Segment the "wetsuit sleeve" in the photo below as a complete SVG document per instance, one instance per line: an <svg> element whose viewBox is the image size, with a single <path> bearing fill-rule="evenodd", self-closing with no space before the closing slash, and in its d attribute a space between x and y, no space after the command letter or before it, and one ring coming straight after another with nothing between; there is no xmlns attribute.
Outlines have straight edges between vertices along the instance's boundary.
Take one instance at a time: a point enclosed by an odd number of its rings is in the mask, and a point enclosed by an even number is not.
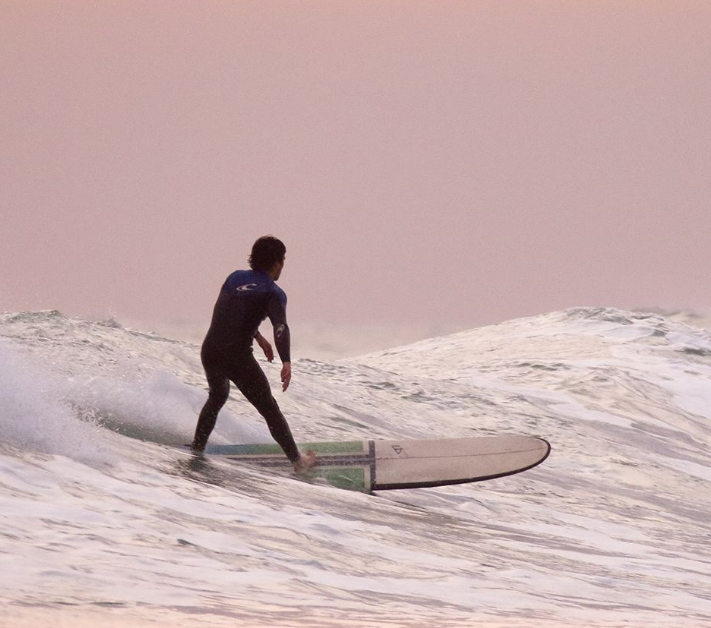
<svg viewBox="0 0 711 628"><path fill-rule="evenodd" d="M274 339L276 348L282 362L290 362L290 331L286 319L286 312L285 307L278 294L272 293L269 298L267 310L267 314L274 328Z"/></svg>

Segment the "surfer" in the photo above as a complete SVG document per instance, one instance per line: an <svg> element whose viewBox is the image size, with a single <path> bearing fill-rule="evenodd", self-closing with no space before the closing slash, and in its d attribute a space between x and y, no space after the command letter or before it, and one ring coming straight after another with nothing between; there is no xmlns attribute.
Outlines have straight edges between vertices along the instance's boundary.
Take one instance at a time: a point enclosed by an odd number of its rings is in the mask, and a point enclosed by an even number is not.
<svg viewBox="0 0 711 628"><path fill-rule="evenodd" d="M258 331L260 323L268 317L273 325L275 346L282 362L281 379L283 392L288 389L291 380L290 333L286 318L286 294L276 283L284 269L286 248L280 240L272 236L262 236L254 243L249 260L250 270L237 270L228 276L222 287L214 307L212 321L201 348L201 358L209 388L209 396L200 413L192 446L192 452L203 452L221 409L228 399L231 381L264 418L273 437L300 474L316 464L314 451L302 456L294 440L289 426L272 394L268 379L254 357L252 344L255 339L270 363L274 360L273 346Z"/></svg>

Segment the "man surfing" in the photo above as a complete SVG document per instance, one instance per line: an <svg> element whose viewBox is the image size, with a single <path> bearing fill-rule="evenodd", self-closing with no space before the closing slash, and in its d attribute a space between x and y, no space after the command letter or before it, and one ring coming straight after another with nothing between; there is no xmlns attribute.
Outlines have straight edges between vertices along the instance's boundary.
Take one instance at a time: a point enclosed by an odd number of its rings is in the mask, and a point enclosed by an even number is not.
<svg viewBox="0 0 711 628"><path fill-rule="evenodd" d="M260 323L268 317L274 328L274 343L282 363L281 378L283 392L288 389L291 379L290 333L286 318L286 294L276 283L284 269L286 248L280 240L272 236L263 236L254 243L249 260L250 270L238 270L229 275L222 287L213 311L212 322L202 345L201 358L209 388L208 399L200 413L192 446L192 452L203 452L221 409L228 399L231 381L264 418L274 439L281 447L298 473L304 473L316 463L315 454L311 451L302 457L294 440L289 426L273 396L266 376L253 355L252 342L256 340L270 363L275 355L271 345L258 331Z"/></svg>

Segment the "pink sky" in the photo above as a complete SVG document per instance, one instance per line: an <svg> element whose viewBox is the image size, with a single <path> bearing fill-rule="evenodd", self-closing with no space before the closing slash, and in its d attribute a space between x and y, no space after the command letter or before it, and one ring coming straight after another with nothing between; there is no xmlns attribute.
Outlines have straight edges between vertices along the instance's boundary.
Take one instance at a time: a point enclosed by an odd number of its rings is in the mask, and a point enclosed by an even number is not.
<svg viewBox="0 0 711 628"><path fill-rule="evenodd" d="M283 281L292 320L459 322L471 326L578 305L711 307L711 2L675 0L376 1L218 0L0 0L0 310L59 309L67 314L150 321L206 318L225 275L244 264L254 238L269 232L281 237L289 248Z"/></svg>

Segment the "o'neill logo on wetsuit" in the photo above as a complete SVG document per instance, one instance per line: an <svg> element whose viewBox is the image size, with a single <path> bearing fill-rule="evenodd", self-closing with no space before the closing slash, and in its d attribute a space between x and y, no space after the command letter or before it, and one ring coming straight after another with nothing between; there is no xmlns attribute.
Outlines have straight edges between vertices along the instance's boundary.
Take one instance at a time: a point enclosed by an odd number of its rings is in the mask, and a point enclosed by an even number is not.
<svg viewBox="0 0 711 628"><path fill-rule="evenodd" d="M238 291L252 291L257 287L260 285L256 283L249 283L237 287L235 290Z"/></svg>

